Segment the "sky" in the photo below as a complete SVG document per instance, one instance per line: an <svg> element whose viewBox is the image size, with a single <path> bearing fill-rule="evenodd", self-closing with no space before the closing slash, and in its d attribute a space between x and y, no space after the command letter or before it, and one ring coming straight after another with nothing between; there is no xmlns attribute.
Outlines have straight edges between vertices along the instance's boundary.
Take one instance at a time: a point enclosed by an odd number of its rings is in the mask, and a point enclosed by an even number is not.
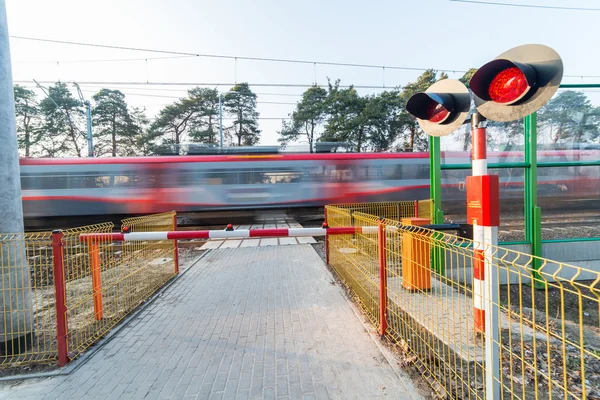
<svg viewBox="0 0 600 400"><path fill-rule="evenodd" d="M225 1L181 0L6 0L10 36L15 36L210 55L305 60L307 64L257 61L197 56L186 57L142 51L122 50L42 42L10 37L13 82L34 88L34 79L46 87L56 81L79 83L87 100L102 87L122 90L130 106L145 107L150 117L182 95L195 84L204 83L225 93L236 82L248 82L257 96L262 145L276 145L282 118L289 117L305 88L288 85L327 85L327 78L341 80L341 84L392 88L413 81L428 67L444 71L452 78L460 78L467 69L480 66L512 47L532 43L545 44L555 49L562 57L565 69L563 83L600 83L598 43L600 36L600 3L596 0L496 0L497 5L441 0L407 1L308 0L292 2L283 0ZM505 4L518 4L553 7L594 8L599 11L517 7ZM365 64L389 68L375 68L323 65L318 62ZM589 99L600 105L600 93L591 90ZM383 88L358 89L363 94L380 92ZM413 68L404 70L389 67Z"/></svg>

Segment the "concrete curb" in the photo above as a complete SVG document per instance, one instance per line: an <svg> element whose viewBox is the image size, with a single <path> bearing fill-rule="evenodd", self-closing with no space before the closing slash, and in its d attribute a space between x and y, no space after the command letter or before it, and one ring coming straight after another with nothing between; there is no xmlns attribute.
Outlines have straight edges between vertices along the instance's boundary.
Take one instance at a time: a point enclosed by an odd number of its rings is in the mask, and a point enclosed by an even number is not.
<svg viewBox="0 0 600 400"><path fill-rule="evenodd" d="M87 351L63 368L52 371L29 374L24 374L1 377L0 382L6 382L18 380L20 381L25 380L46 378L58 376L69 375L75 371L84 364L96 353L108 343L123 329L159 298L166 291L176 282L178 282L186 273L206 256L212 250L208 249L196 259L193 263L177 276L173 278L153 294L150 298L140 305L130 314L125 318L108 333L89 348L89 351Z"/></svg>

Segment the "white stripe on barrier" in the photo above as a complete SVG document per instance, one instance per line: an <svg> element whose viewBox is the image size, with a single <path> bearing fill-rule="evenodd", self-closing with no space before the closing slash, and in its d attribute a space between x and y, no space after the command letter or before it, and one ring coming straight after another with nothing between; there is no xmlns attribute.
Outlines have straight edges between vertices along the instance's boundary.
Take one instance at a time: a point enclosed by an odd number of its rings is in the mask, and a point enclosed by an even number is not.
<svg viewBox="0 0 600 400"><path fill-rule="evenodd" d="M288 231L288 236L292 237L309 236L322 236L326 234L326 229L322 228L289 228Z"/></svg>
<svg viewBox="0 0 600 400"><path fill-rule="evenodd" d="M474 176L478 176L487 175L487 159L479 159L477 160L472 160L472 175Z"/></svg>
<svg viewBox="0 0 600 400"><path fill-rule="evenodd" d="M473 300L474 308L477 309L481 310L485 310L485 304L483 296L484 294L484 281L479 280L474 278L473 281Z"/></svg>
<svg viewBox="0 0 600 400"><path fill-rule="evenodd" d="M378 232L378 226L365 226L361 228L362 234L377 234Z"/></svg>
<svg viewBox="0 0 600 400"><path fill-rule="evenodd" d="M217 230L212 231L209 231L209 238L249 238L250 236L250 230L246 230L240 229L242 230L224 231L226 230L221 231Z"/></svg>
<svg viewBox="0 0 600 400"><path fill-rule="evenodd" d="M131 232L133 233L128 233L124 235L124 241L137 241L152 240L156 241L161 240L167 240L167 236L168 232Z"/></svg>

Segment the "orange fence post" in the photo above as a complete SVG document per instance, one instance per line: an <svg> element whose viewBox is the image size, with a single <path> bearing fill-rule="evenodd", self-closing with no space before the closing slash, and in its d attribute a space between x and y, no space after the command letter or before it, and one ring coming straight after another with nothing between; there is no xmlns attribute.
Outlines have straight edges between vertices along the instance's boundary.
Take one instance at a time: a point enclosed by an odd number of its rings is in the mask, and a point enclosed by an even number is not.
<svg viewBox="0 0 600 400"><path fill-rule="evenodd" d="M386 334L387 326L387 274L386 241L385 230L383 222L379 219L378 224L378 255L379 267L380 289L380 335L383 336Z"/></svg>
<svg viewBox="0 0 600 400"><path fill-rule="evenodd" d="M178 246L178 241L176 238L174 241L173 239L174 245L174 270L175 274L179 274L179 267ZM177 216L176 212L173 212L173 224L172 230L175 231L177 230Z"/></svg>
<svg viewBox="0 0 600 400"><path fill-rule="evenodd" d="M102 285L101 280L101 266L100 259L99 244L94 239L90 239L88 243L90 258L92 281L92 285L94 304L94 315L96 320L101 320L103 316Z"/></svg>
<svg viewBox="0 0 600 400"><path fill-rule="evenodd" d="M431 288L430 251L430 243L418 239L412 232L404 231L402 241L402 267L403 287L410 290L427 290ZM421 226L430 224L430 220L425 218L406 218L401 221L402 225Z"/></svg>
<svg viewBox="0 0 600 400"><path fill-rule="evenodd" d="M67 330L68 332L66 297L66 286L64 270L64 253L63 238L64 234L59 230L53 230L52 233L53 272L54 285L55 289L55 307L56 311L58 364L61 368L69 362L68 355Z"/></svg>
<svg viewBox="0 0 600 400"><path fill-rule="evenodd" d="M419 205L418 201L415 200L414 203L414 217L417 218L419 217Z"/></svg>

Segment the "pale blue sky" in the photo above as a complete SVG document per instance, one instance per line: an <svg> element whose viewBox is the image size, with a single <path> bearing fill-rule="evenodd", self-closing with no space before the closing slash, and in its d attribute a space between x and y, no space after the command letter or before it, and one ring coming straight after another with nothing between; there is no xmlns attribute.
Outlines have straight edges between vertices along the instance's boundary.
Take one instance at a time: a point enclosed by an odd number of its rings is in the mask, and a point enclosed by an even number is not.
<svg viewBox="0 0 600 400"><path fill-rule="evenodd" d="M597 75L597 78L564 77L563 82L576 83L600 82L598 46L600 42L600 11L555 10L460 3L447 0L397 1L325 1L307 0L300 2L266 0L244 1L142 0L6 0L10 35L198 53L428 68L444 70L457 79L463 74L454 71L477 67L508 49L521 44L540 43L553 47L563 58L566 75ZM151 60L165 55L130 51L102 49L11 39L14 81L55 80L87 82L91 81L146 82L232 82L310 84L315 80L324 85L328 76L345 84L393 86L401 86L415 79L421 72L389 70L366 68L295 64L249 61L237 61L237 74L234 61L199 57ZM153 86L112 85L126 93L129 104L147 107L150 116L175 99L138 95L181 96L187 87L163 87L161 91L150 90ZM295 103L303 89L290 87L253 87L260 102ZM501 2L554 6L600 8L600 0L497 0ZM278 118L288 116L295 106L287 104L259 104L260 117ZM281 120L260 120L263 144L275 144ZM145 58L149 61L94 62L76 63L67 61ZM83 85L86 97L90 97L99 86ZM597 92L591 92L591 99L600 98ZM365 93L377 90L360 90Z"/></svg>

